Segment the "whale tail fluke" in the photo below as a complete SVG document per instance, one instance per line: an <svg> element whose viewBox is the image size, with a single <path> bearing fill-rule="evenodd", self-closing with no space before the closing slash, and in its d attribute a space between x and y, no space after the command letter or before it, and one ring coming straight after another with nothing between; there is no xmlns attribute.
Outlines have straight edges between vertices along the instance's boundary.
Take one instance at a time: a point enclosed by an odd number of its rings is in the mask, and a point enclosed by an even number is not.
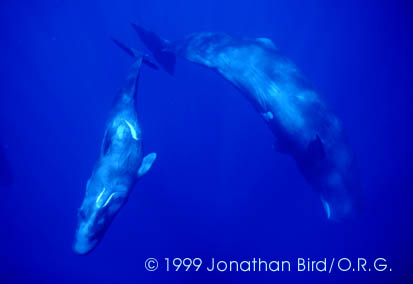
<svg viewBox="0 0 413 284"><path fill-rule="evenodd" d="M131 48L127 46L118 40L114 38L112 38L112 40L114 43L128 54L133 57L137 58L142 57L142 62L147 65L154 69L159 70L159 69L155 62L147 55L133 48Z"/></svg>
<svg viewBox="0 0 413 284"><path fill-rule="evenodd" d="M132 22L132 26L137 33L141 40L144 44L152 53L154 57L164 70L173 76L175 67L176 57L175 53L171 52L169 48L170 43L153 32L133 23Z"/></svg>

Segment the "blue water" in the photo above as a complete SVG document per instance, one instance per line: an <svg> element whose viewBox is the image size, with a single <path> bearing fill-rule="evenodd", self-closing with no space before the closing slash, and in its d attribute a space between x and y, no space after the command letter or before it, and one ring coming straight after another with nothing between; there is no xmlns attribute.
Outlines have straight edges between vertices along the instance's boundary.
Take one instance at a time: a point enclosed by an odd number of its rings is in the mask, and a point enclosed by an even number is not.
<svg viewBox="0 0 413 284"><path fill-rule="evenodd" d="M411 177L412 169L411 99L412 89L412 11L407 1L263 1L159 1L68 1L64 0L6 1L0 3L1 42L0 135L12 184L1 187L0 283L330 283L413 283L413 260L411 205L413 184ZM364 209L359 216L341 224L327 221L318 197L299 172L293 160L272 150L274 139L264 122L240 93L212 71L178 59L175 76L145 67L140 78L138 112L143 132L144 152L158 152L158 158L150 172L136 186L127 204L116 218L98 248L88 256L76 256L71 249L76 223L76 215L84 194L86 183L97 157L110 105L133 60L109 41L112 36L143 50L143 46L129 24L132 20L170 39L179 39L191 32L213 30L242 36L271 38L282 51L299 66L343 122L352 147L357 157L363 184ZM248 260L253 258L289 260L293 263L300 257L318 260L325 258L385 258L393 271L375 272L214 272L165 272L165 257L198 257L203 259ZM158 272L145 271L144 262L149 257L156 257L161 263Z"/></svg>

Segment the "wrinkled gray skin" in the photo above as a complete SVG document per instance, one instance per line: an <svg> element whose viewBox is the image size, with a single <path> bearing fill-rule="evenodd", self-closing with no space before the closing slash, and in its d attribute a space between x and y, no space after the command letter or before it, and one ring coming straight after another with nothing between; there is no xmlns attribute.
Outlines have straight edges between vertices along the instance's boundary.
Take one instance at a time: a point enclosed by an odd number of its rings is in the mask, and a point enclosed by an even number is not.
<svg viewBox="0 0 413 284"><path fill-rule="evenodd" d="M303 76L293 63L280 53L271 40L265 38L251 39L242 38L238 39L223 33L216 33L208 32L191 34L182 41L172 42L163 39L153 40L155 34L135 25L136 30L147 47L159 58L159 50L153 50L157 41L163 52L181 56L192 62L200 64L215 70L243 93L266 122L276 138L275 149L280 152L285 153L293 157L302 173L312 186L319 194L328 218L332 220L340 220L353 214L359 208L359 184L358 171L353 154L344 136L341 122L326 106L320 99L313 87Z"/></svg>
<svg viewBox="0 0 413 284"><path fill-rule="evenodd" d="M100 156L87 183L85 196L78 213L78 222L73 249L77 254L87 254L97 246L115 216L126 202L131 191L138 179L149 170L156 157L154 152L143 158L141 132L138 123L137 113L135 109L135 100L138 78L143 57L138 57L132 67L124 85L120 90L112 107L102 143Z"/></svg>

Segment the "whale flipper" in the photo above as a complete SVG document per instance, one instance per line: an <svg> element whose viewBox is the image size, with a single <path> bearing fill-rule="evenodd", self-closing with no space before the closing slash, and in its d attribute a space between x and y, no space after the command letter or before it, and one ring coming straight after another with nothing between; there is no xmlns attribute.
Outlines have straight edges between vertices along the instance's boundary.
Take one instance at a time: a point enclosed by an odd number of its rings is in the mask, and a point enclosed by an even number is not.
<svg viewBox="0 0 413 284"><path fill-rule="evenodd" d="M166 71L171 75L175 74L174 73L176 59L176 55L172 52L168 50L169 46L169 41L163 39L153 32L133 23L132 22L132 27L134 28L141 40L144 44L152 53L154 57L157 61L162 67Z"/></svg>
<svg viewBox="0 0 413 284"><path fill-rule="evenodd" d="M152 165L155 160L157 156L157 154L155 153L151 153L144 157L141 165L138 171L138 177L141 177L147 173L152 166Z"/></svg>

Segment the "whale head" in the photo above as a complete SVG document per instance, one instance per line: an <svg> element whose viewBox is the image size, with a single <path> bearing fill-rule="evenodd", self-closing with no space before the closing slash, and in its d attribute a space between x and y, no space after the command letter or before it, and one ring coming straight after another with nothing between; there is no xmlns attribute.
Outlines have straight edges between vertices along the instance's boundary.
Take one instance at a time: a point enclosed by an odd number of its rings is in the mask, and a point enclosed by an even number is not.
<svg viewBox="0 0 413 284"><path fill-rule="evenodd" d="M75 236L75 240L73 246L73 250L80 255L84 255L92 251L99 243L103 237L107 229L112 222L115 216L126 202L127 198L127 194L125 190L118 191L114 191L98 182L92 182L88 182L86 194L85 198L78 212L78 223Z"/></svg>
<svg viewBox="0 0 413 284"><path fill-rule="evenodd" d="M332 221L342 221L350 218L360 211L361 203L361 187L358 169L354 155L346 143L337 139L336 143L325 144L318 135L308 146L304 156L297 160L299 167L310 184L316 189L320 196L322 204L328 219Z"/></svg>

